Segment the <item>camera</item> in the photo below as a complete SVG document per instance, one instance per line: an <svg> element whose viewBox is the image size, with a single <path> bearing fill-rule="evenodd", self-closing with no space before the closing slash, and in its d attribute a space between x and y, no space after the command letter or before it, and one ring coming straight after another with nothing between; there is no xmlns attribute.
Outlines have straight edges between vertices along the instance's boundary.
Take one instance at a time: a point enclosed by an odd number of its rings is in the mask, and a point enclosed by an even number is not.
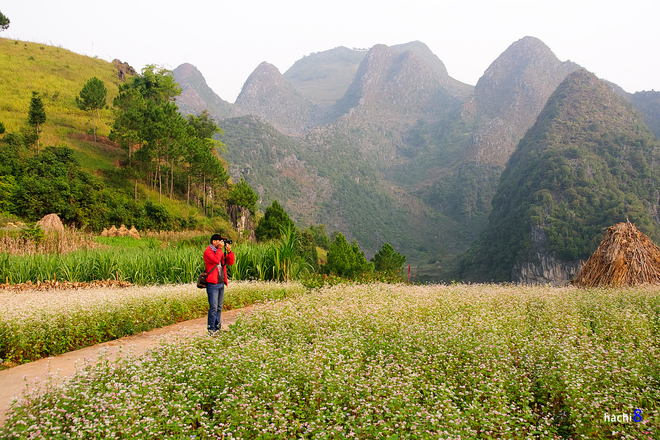
<svg viewBox="0 0 660 440"><path fill-rule="evenodd" d="M223 240L225 244L231 244L229 245L233 244L233 241L232 240L228 238L222 237L222 241Z"/></svg>

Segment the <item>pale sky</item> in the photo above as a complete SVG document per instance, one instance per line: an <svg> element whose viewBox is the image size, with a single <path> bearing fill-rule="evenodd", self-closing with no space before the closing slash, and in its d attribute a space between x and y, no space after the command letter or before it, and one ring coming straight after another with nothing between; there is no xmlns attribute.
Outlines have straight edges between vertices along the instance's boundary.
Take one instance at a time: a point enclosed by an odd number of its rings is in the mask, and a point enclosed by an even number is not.
<svg viewBox="0 0 660 440"><path fill-rule="evenodd" d="M570 60L632 92L660 88L660 60L659 1L561 0L544 1L524 0L433 0L380 1L338 0L326 3L297 0L191 1L150 1L96 2L88 0L11 0L0 5L0 11L11 20L9 29L0 33L0 37L49 44L110 61L116 57L139 70L147 64L157 64L172 69L186 62L196 66L214 91L224 100L234 102L248 76L263 60L273 64L283 73L303 56L337 47L368 48L376 44L396 45L416 40L424 42L445 64L450 75L460 81L474 85L490 64L510 45L524 36L539 37L561 61Z"/></svg>

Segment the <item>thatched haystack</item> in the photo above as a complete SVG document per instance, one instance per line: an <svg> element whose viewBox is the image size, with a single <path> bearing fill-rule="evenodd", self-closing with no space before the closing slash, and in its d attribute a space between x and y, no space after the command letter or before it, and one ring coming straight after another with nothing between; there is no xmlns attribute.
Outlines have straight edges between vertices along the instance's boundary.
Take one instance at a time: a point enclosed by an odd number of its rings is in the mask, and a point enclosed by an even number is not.
<svg viewBox="0 0 660 440"><path fill-rule="evenodd" d="M57 214L48 214L36 223L37 227L38 226L45 232L55 232L61 234L64 230L64 226L61 220Z"/></svg>
<svg viewBox="0 0 660 440"><path fill-rule="evenodd" d="M129 235L129 231L125 226L123 223L117 231L117 235L121 237L124 237Z"/></svg>
<svg viewBox="0 0 660 440"><path fill-rule="evenodd" d="M108 237L116 237L118 231L115 225L112 225L109 231L108 232Z"/></svg>
<svg viewBox="0 0 660 440"><path fill-rule="evenodd" d="M100 235L102 237L108 237L108 232L107 228L104 228Z"/></svg>
<svg viewBox="0 0 660 440"><path fill-rule="evenodd" d="M133 225L129 231L129 236L136 239L140 239L140 237L139 233Z"/></svg>
<svg viewBox="0 0 660 440"><path fill-rule="evenodd" d="M616 224L608 229L598 248L587 261L582 269L571 282L580 287L610 287L633 286L643 284L660 284L660 248L630 222Z"/></svg>

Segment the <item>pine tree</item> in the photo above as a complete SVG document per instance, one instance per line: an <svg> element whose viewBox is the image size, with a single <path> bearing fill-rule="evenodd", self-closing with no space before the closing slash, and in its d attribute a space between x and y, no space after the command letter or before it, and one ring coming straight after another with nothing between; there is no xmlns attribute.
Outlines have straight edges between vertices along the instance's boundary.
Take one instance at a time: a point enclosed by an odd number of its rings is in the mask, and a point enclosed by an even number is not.
<svg viewBox="0 0 660 440"><path fill-rule="evenodd" d="M40 145L39 136L39 128L46 120L46 115L42 101L37 92L33 91L28 116L28 123L33 126L36 130L37 146L37 155L39 155L39 149Z"/></svg>
<svg viewBox="0 0 660 440"><path fill-rule="evenodd" d="M276 200L266 210L263 218L259 222L255 230L255 235L258 241L264 241L281 238L281 227L294 227L294 224L286 212Z"/></svg>
<svg viewBox="0 0 660 440"><path fill-rule="evenodd" d="M0 12L0 32L5 30L8 29L10 22L9 18Z"/></svg>
<svg viewBox="0 0 660 440"><path fill-rule="evenodd" d="M102 81L95 77L93 77L84 85L80 93L76 98L76 105L82 110L92 110L92 118L95 146L96 144L96 132L94 118L94 111L95 109L100 122L100 116L99 109L100 109L106 106L106 99L107 91Z"/></svg>
<svg viewBox="0 0 660 440"><path fill-rule="evenodd" d="M371 260L375 267L375 271L384 272L396 273L398 272L403 273L403 266L407 258L394 250L394 249L389 243L385 243L382 248Z"/></svg>

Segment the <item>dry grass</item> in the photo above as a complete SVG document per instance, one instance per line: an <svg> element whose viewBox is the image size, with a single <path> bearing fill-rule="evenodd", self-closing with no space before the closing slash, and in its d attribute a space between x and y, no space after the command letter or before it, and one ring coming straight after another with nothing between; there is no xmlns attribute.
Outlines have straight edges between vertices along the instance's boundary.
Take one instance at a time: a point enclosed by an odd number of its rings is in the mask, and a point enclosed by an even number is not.
<svg viewBox="0 0 660 440"><path fill-rule="evenodd" d="M0 237L0 253L5 253L12 255L24 256L29 255L54 253L63 254L81 250L101 249L107 246L94 241L95 235L78 230L74 227L65 227L61 233L47 233L42 240L26 239L19 237L14 237L8 234Z"/></svg>
<svg viewBox="0 0 660 440"><path fill-rule="evenodd" d="M622 222L610 227L597 250L593 253L577 276L571 282L580 287L612 287L635 286L645 284L660 284L660 249L656 244L629 222Z"/></svg>

